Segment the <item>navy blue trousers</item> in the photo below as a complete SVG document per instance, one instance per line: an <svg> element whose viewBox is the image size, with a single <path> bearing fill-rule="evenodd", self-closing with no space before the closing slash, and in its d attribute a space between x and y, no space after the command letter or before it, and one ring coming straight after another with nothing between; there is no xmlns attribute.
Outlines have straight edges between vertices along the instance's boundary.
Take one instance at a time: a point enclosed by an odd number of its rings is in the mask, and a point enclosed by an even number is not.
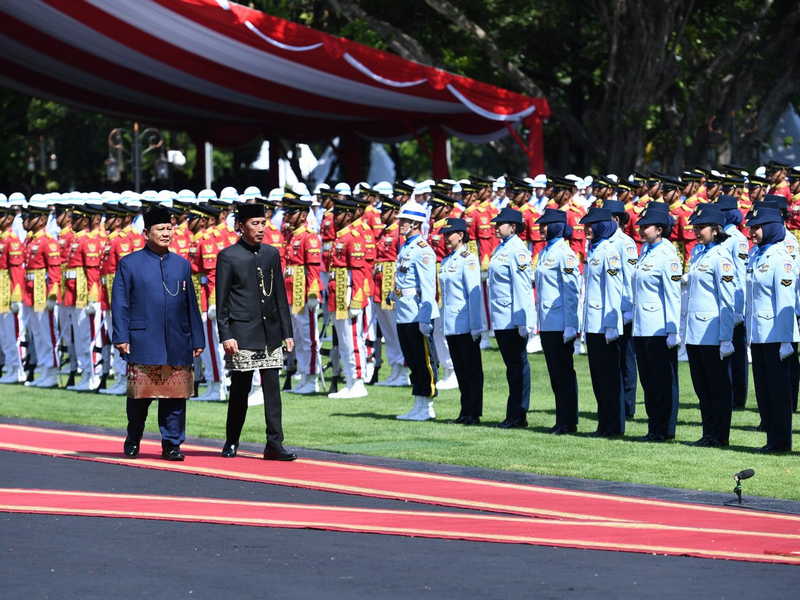
<svg viewBox="0 0 800 600"><path fill-rule="evenodd" d="M757 403L763 424L767 434L767 444L775 449L791 450L792 444L792 390L791 357L781 361L779 357L779 343L752 343L751 348L753 379Z"/></svg>
<svg viewBox="0 0 800 600"><path fill-rule="evenodd" d="M593 390L597 403L597 414L598 422L597 433L604 436L619 435L625 433L625 407L622 395L622 376L620 370L620 345L618 340L608 343L604 335L599 333L586 333L586 340L589 366Z"/></svg>
<svg viewBox="0 0 800 600"><path fill-rule="evenodd" d="M162 447L178 446L184 442L185 434L186 398L170 398L168 399L157 399L158 405L158 422L162 440ZM126 411L128 420L127 433L127 441L138 442L142 438L149 407L154 399L150 398L132 398L128 397L126 405Z"/></svg>
<svg viewBox="0 0 800 600"><path fill-rule="evenodd" d="M506 368L506 377L509 391L507 401L506 420L518 420L525 419L529 408L531 388L530 379L530 367L527 355L527 339L521 336L515 327L514 329L495 330L495 337Z"/></svg>
<svg viewBox="0 0 800 600"><path fill-rule="evenodd" d="M483 373L481 352L479 346L480 342L473 340L470 333L445 336L459 387L461 408L459 416L479 417L482 415L484 378Z"/></svg>
<svg viewBox="0 0 800 600"><path fill-rule="evenodd" d="M713 345L686 345L688 355L690 371L695 392L699 400L702 422L703 437L727 444L729 440L731 417L733 405L733 392L731 376L730 357L721 360L719 354L719 346Z"/></svg>
<svg viewBox="0 0 800 600"><path fill-rule="evenodd" d="M733 404L734 408L745 408L748 392L749 367L747 353L747 347L745 325L742 323L735 326L733 332L732 342L734 346L734 352L730 359L731 378L733 389Z"/></svg>
<svg viewBox="0 0 800 600"><path fill-rule="evenodd" d="M540 338L552 389L555 400L556 426L573 427L577 426L578 420L578 386L573 357L574 349L574 340L564 344L562 331L540 331Z"/></svg>
<svg viewBox="0 0 800 600"><path fill-rule="evenodd" d="M645 410L648 416L648 433L674 439L678 408L678 367L677 348L669 349L666 344L666 336L642 336L633 338L640 380L644 393Z"/></svg>
<svg viewBox="0 0 800 600"><path fill-rule="evenodd" d="M620 369L622 376L622 386L621 391L625 408L626 418L631 419L635 416L637 383L637 371L635 345L632 339L632 333L633 325L632 322L623 326L623 335L619 337L620 351Z"/></svg>

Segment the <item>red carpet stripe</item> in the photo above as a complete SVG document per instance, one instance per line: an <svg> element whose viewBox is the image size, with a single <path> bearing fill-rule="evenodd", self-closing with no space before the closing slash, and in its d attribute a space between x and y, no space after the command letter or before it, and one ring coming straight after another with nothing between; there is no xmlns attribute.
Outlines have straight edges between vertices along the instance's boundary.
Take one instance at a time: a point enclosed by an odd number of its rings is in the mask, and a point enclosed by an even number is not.
<svg viewBox="0 0 800 600"><path fill-rule="evenodd" d="M719 558L736 560L800 564L800 535L757 533L745 535L735 531L698 530L651 524L552 520L454 513L335 507L203 498L187 498L145 495L0 488L0 512L144 519L290 528L302 528L436 538L540 545Z"/></svg>
<svg viewBox="0 0 800 600"><path fill-rule="evenodd" d="M173 463L158 459L159 442L144 441L140 458L132 461L121 456L121 439L111 436L0 424L0 449L45 454L135 466L337 492L547 518L625 521L697 528L728 529L734 524L741 531L800 534L800 516L612 495L491 481L367 466L303 459L290 463L279 463L246 458L222 459L216 449L186 444L187 462Z"/></svg>

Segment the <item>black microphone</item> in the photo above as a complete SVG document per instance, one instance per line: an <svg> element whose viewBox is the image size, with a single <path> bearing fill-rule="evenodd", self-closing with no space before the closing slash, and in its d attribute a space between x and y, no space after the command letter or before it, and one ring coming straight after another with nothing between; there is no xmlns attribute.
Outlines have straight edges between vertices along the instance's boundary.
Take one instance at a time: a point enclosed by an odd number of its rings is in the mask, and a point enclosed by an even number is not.
<svg viewBox="0 0 800 600"><path fill-rule="evenodd" d="M754 469L746 469L737 473L733 476L736 481L747 480L755 475Z"/></svg>

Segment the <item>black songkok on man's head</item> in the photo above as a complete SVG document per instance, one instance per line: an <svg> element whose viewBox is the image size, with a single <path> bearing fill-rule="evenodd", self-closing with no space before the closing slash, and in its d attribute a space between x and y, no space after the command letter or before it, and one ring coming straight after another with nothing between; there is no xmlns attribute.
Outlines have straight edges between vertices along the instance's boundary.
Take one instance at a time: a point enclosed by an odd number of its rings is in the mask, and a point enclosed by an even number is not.
<svg viewBox="0 0 800 600"><path fill-rule="evenodd" d="M248 219L257 218L263 218L266 216L264 204L257 203L255 204L239 204L236 210L236 220L242 223L246 222Z"/></svg>
<svg viewBox="0 0 800 600"><path fill-rule="evenodd" d="M148 210L143 216L145 229L148 229L156 225L163 224L171 224L172 220L172 214L165 208L157 206Z"/></svg>

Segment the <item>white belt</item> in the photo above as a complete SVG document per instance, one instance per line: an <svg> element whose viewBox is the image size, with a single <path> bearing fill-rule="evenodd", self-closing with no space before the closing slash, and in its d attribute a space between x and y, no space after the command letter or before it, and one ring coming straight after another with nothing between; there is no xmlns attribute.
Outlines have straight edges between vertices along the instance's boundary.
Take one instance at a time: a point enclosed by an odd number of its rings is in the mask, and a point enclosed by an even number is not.
<svg viewBox="0 0 800 600"><path fill-rule="evenodd" d="M107 280L106 276L101 276L100 281L100 282L102 285L106 285L107 284Z"/></svg>
<svg viewBox="0 0 800 600"><path fill-rule="evenodd" d="M36 277L36 274L34 273L26 273L25 278L28 281L34 281Z"/></svg>
<svg viewBox="0 0 800 600"><path fill-rule="evenodd" d="M397 290L399 296L406 297L412 296L416 296L417 292L416 288L403 288L405 289L401 289Z"/></svg>
<svg viewBox="0 0 800 600"><path fill-rule="evenodd" d="M323 251L327 251L326 252L330 250L332 246L332 242L324 242L322 246Z"/></svg>
<svg viewBox="0 0 800 600"><path fill-rule="evenodd" d="M77 279L77 271L75 270L69 270L64 272L64 278L67 280L72 280Z"/></svg>

